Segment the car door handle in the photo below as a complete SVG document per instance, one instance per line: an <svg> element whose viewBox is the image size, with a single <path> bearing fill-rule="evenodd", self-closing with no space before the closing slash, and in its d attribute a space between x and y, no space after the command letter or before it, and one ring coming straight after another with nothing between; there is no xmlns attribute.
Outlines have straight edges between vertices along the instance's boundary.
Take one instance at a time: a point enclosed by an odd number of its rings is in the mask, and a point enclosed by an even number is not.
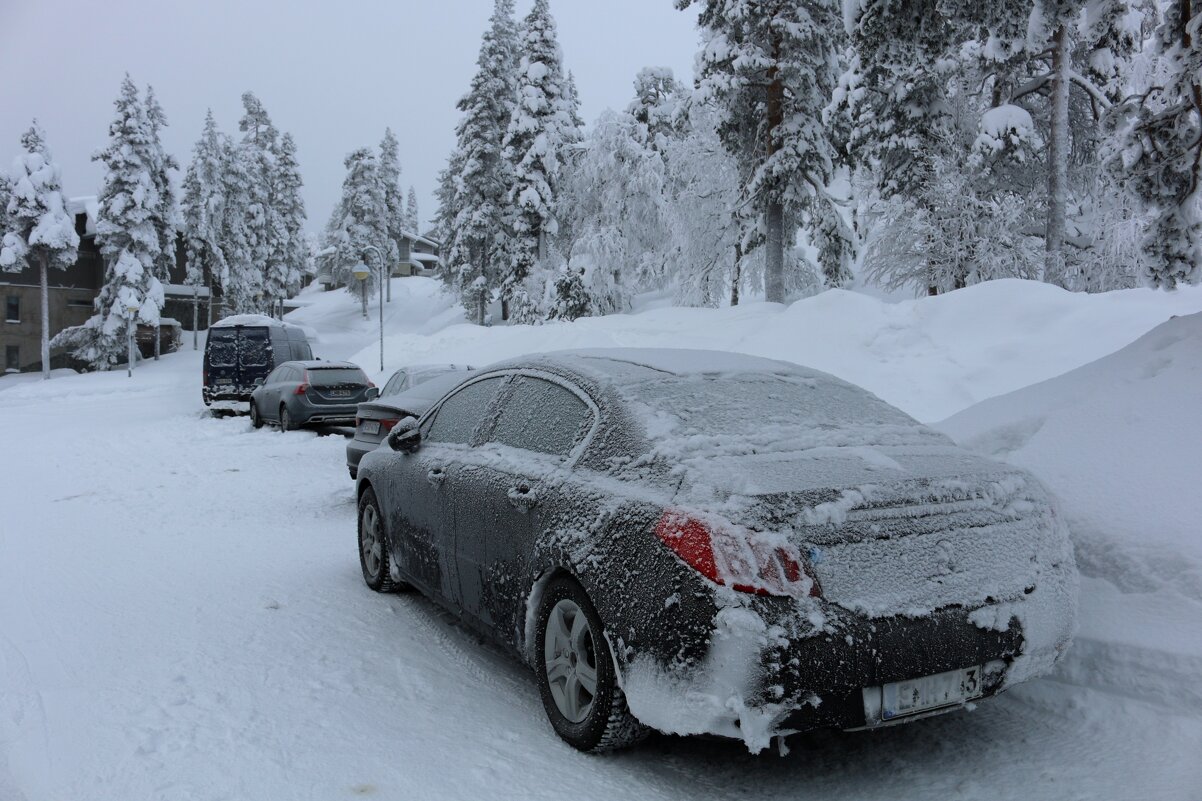
<svg viewBox="0 0 1202 801"><path fill-rule="evenodd" d="M511 504L516 508L524 512L535 506L538 501L537 494L527 485L523 484L510 488L507 494Z"/></svg>
<svg viewBox="0 0 1202 801"><path fill-rule="evenodd" d="M433 485L439 485L446 479L447 474L443 468L439 467L434 467L427 471L427 475L428 481Z"/></svg>

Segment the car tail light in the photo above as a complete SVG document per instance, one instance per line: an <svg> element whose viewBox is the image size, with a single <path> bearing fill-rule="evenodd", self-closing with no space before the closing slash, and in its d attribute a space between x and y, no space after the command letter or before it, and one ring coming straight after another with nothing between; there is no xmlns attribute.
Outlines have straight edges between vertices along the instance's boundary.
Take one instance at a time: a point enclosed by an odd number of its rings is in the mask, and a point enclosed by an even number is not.
<svg viewBox="0 0 1202 801"><path fill-rule="evenodd" d="M806 596L821 597L821 589L809 566L792 546L770 542L767 536L723 521L696 516L680 510L669 509L664 512L655 528L657 537L691 567L710 580L739 591L764 595L801 597Z"/></svg>
<svg viewBox="0 0 1202 801"><path fill-rule="evenodd" d="M381 431L387 433L399 422L399 419L382 419L380 421Z"/></svg>
<svg viewBox="0 0 1202 801"><path fill-rule="evenodd" d="M309 388L309 377L307 371L303 374L302 382L297 387L294 392L295 395L304 395Z"/></svg>

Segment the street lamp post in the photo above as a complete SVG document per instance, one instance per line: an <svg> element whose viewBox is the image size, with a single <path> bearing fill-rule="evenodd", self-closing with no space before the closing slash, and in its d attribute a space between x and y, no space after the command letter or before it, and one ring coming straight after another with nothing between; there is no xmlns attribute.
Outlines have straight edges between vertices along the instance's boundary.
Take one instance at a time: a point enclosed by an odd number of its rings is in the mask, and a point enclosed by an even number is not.
<svg viewBox="0 0 1202 801"><path fill-rule="evenodd" d="M369 250L375 253L379 265L378 272L380 279L380 284L378 288L379 296L379 333L380 355L380 372L384 371L384 304L385 300L384 293L384 281L389 279L386 275L387 270L383 254L376 246L367 245L363 247L364 257ZM366 279L366 258L362 264L365 271L363 278ZM364 298L366 299L366 288L364 288ZM354 274L358 277L358 271Z"/></svg>

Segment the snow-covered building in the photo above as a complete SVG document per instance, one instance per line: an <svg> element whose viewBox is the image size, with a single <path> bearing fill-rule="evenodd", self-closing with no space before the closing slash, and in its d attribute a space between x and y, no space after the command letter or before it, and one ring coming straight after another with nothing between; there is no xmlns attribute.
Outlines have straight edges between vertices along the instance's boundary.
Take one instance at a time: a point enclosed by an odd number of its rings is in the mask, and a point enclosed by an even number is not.
<svg viewBox="0 0 1202 801"><path fill-rule="evenodd" d="M99 206L94 196L71 198L67 203L67 211L74 216L75 228L80 240L76 263L65 270L50 270L48 274L48 300L51 338L64 329L85 323L94 313L93 303L104 282L105 268L96 239L96 223ZM3 302L3 320L0 324L0 349L3 353L3 373L40 368L40 277L37 267L27 267L19 272L0 272L0 298ZM165 327L172 327L172 318L179 321L186 330L192 330L194 292L198 303L197 317L200 328L205 328L209 319L209 290L206 285L195 289L185 285L186 257L182 235L176 242L176 262L164 287L166 302L161 312ZM51 367L69 366L72 360L66 351L58 350L51 353ZM143 325L138 337L153 352L153 330ZM218 302L212 312L220 316L219 290L213 295Z"/></svg>
<svg viewBox="0 0 1202 801"><path fill-rule="evenodd" d="M410 232L404 232L398 248L399 252L398 261L393 267L392 275L404 277L415 275L432 274L437 271L440 263L441 243L428 234L424 235ZM318 266L314 281L323 284L327 290L342 286L333 276L333 265L330 259L318 259Z"/></svg>

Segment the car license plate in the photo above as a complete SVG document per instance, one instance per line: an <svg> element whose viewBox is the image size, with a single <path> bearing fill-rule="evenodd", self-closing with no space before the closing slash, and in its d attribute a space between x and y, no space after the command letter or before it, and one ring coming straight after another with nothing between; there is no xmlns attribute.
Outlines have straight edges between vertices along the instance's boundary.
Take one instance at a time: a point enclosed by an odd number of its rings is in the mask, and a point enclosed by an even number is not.
<svg viewBox="0 0 1202 801"><path fill-rule="evenodd" d="M362 431L366 434L378 434L380 430L380 425L379 421L364 421L362 425Z"/></svg>
<svg viewBox="0 0 1202 801"><path fill-rule="evenodd" d="M879 687L865 688L863 692L864 697L866 721L870 726L938 709L962 704L983 694L981 667L972 667L885 684Z"/></svg>
<svg viewBox="0 0 1202 801"><path fill-rule="evenodd" d="M350 390L332 390L329 394L333 397L350 397L352 393Z"/></svg>

